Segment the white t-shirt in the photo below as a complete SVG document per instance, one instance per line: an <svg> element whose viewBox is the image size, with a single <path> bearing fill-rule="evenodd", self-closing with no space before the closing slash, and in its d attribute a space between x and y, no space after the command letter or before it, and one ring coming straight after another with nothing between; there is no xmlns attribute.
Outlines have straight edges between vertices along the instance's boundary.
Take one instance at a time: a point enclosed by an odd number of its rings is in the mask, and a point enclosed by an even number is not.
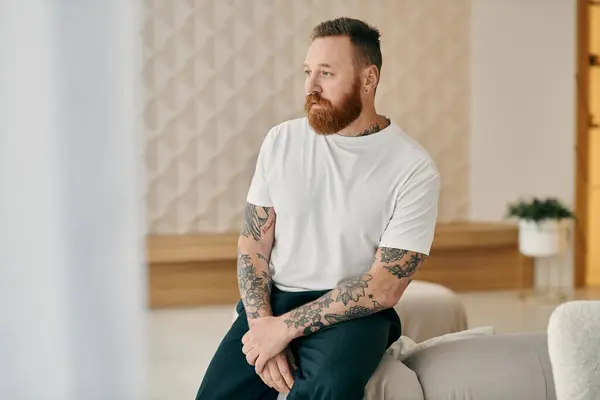
<svg viewBox="0 0 600 400"><path fill-rule="evenodd" d="M269 131L261 147L255 171L246 201L257 206L273 207L276 213L275 240L270 259L270 272L275 285L283 291L331 290L342 281L365 273L371 268L377 247L391 247L429 254L437 218L440 181L438 170L426 151L394 123L379 132L364 137L350 137L339 135L318 135L311 128L306 117L280 123Z"/></svg>

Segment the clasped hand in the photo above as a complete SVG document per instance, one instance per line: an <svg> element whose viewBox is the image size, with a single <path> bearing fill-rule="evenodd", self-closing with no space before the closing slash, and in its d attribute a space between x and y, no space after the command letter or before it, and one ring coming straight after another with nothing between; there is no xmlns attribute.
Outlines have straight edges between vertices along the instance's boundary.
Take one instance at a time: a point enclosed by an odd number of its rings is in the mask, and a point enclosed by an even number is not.
<svg viewBox="0 0 600 400"><path fill-rule="evenodd" d="M292 331L280 317L262 317L264 318L254 319L249 321L249 331L243 336L242 340L243 346L242 350L249 364L254 366L257 374L261 374L267 362L275 356L282 352L293 339Z"/></svg>

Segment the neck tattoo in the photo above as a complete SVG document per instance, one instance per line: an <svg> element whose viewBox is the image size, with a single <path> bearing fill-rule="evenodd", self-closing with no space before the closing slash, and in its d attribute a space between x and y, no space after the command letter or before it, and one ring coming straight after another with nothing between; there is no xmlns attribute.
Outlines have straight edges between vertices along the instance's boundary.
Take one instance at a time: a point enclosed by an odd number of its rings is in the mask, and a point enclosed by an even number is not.
<svg viewBox="0 0 600 400"><path fill-rule="evenodd" d="M370 135L378 132L384 129L388 126L389 126L391 122L389 118L385 117L385 121L384 125L380 125L379 121L369 127L365 130L357 135L356 137L361 137Z"/></svg>

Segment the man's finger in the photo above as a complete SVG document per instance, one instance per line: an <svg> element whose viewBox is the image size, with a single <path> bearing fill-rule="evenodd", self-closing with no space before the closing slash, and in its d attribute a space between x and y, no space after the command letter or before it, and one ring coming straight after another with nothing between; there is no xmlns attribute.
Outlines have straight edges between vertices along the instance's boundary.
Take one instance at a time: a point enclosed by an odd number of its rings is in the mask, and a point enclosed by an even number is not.
<svg viewBox="0 0 600 400"><path fill-rule="evenodd" d="M271 359L266 365L264 372L269 371L275 386L275 388L278 392L286 394L289 392L289 388L286 385L286 383L278 367L278 363Z"/></svg>
<svg viewBox="0 0 600 400"><path fill-rule="evenodd" d="M246 356L246 359L249 364L254 366L257 360L259 354L258 353L255 349L251 349ZM258 373L262 372L262 368L260 371L257 369L257 373Z"/></svg>
<svg viewBox="0 0 600 400"><path fill-rule="evenodd" d="M262 374L258 374L265 384L271 388L277 389L276 388L268 369L265 369Z"/></svg>
<svg viewBox="0 0 600 400"><path fill-rule="evenodd" d="M247 344L248 340L248 333L246 333L242 338L242 342L243 344Z"/></svg>
<svg viewBox="0 0 600 400"><path fill-rule="evenodd" d="M246 356L252 348L249 344L245 344L242 349L242 351Z"/></svg>
<svg viewBox="0 0 600 400"><path fill-rule="evenodd" d="M260 374L264 369L267 360L265 360L264 356L260 355L258 355L255 361L255 366L256 372ZM253 350L250 351L253 352Z"/></svg>
<svg viewBox="0 0 600 400"><path fill-rule="evenodd" d="M288 388L291 389L293 385L294 381L294 380L291 374L288 363L286 359L282 357L277 357L277 363L278 369Z"/></svg>

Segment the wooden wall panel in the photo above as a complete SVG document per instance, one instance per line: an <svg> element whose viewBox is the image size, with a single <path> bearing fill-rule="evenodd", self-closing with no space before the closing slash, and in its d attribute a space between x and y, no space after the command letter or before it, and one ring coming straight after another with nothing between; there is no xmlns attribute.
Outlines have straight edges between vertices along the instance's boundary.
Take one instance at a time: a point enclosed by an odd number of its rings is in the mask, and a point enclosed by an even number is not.
<svg viewBox="0 0 600 400"><path fill-rule="evenodd" d="M455 250L432 251L431 257L425 262L420 270L415 275L415 279L419 279L439 283L457 291L502 290L507 290L531 288L533 283L533 264L531 260L520 255L517 247L464 248Z"/></svg>
<svg viewBox="0 0 600 400"><path fill-rule="evenodd" d="M239 293L237 285L236 264L235 260L218 261L150 264L150 276L149 299L151 308L192 306L203 305L234 304L239 298Z"/></svg>
<svg viewBox="0 0 600 400"><path fill-rule="evenodd" d="M533 282L533 265L531 260L520 255L518 251L518 232L516 226L508 224L462 223L439 224L430 257L414 278L439 283L457 291L488 290L507 290L531 287ZM151 308L207 305L212 304L234 304L239 298L237 285L236 264L237 234L216 235L154 236L148 237L148 247L150 304Z"/></svg>

